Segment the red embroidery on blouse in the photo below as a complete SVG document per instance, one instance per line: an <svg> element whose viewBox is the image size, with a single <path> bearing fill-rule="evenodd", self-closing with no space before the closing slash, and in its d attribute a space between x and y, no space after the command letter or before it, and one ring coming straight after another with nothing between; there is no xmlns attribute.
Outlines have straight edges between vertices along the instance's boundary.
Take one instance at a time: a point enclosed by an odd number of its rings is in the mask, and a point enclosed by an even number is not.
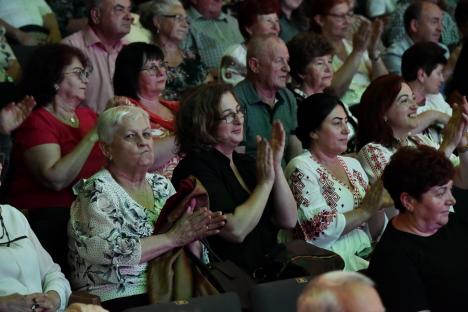
<svg viewBox="0 0 468 312"><path fill-rule="evenodd" d="M319 214L315 215L311 220L306 220L300 223L300 227L301 227L303 236L308 241L312 240L316 240L316 238L323 234L325 229L332 223L337 214L335 210L330 211L322 210Z"/></svg>
<svg viewBox="0 0 468 312"><path fill-rule="evenodd" d="M294 197L296 201L298 206L303 205L307 207L310 203L309 199L303 196L303 191L305 187L304 182L303 184L302 180L304 177L304 173L302 172L297 168L295 168L290 177L290 187L292 191Z"/></svg>
<svg viewBox="0 0 468 312"><path fill-rule="evenodd" d="M328 172L324 170L321 168L317 168L316 170L319 176L319 184L321 185L322 189L322 194L327 204L332 210L336 210L338 200L340 199L339 195L335 192L333 181L330 180Z"/></svg>
<svg viewBox="0 0 468 312"><path fill-rule="evenodd" d="M367 153L364 154L367 159L370 167L373 172L376 173L376 177L379 177L382 173L388 162L385 158L380 149L371 145L367 145L366 147Z"/></svg>

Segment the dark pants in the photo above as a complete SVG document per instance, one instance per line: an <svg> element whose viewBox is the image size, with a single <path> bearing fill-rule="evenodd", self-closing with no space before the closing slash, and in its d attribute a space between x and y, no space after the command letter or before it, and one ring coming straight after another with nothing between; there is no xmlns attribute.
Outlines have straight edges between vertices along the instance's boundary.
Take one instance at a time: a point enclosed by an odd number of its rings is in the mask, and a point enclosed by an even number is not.
<svg viewBox="0 0 468 312"><path fill-rule="evenodd" d="M55 262L60 265L62 271L68 278L69 274L69 268L67 259L68 247L68 242L67 227L70 215L70 208L55 208L40 208L28 211L28 219L31 227L44 248L51 256L54 261Z"/></svg>
<svg viewBox="0 0 468 312"><path fill-rule="evenodd" d="M148 294L142 294L140 295L136 295L127 297L119 298L102 302L102 307L112 312L118 312L131 308L140 306L149 305L149 303Z"/></svg>

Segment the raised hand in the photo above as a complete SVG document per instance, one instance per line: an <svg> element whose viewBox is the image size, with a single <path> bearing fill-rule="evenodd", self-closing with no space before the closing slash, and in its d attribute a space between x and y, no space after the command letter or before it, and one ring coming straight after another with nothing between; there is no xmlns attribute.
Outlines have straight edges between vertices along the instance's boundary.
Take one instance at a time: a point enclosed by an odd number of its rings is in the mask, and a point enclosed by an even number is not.
<svg viewBox="0 0 468 312"><path fill-rule="evenodd" d="M440 148L448 157L457 146L465 146L468 142L466 137L466 133L468 126L468 103L465 97L463 97L462 101L459 105L455 105L452 116L444 128L443 135L443 140L442 144Z"/></svg>
<svg viewBox="0 0 468 312"><path fill-rule="evenodd" d="M275 168L281 168L281 162L284 154L286 135L282 123L278 120L274 120L272 127L270 144L273 156L273 160Z"/></svg>
<svg viewBox="0 0 468 312"><path fill-rule="evenodd" d="M33 97L29 96L25 96L17 105L13 101L0 110L0 133L8 134L19 126L28 116L32 110L36 103Z"/></svg>
<svg viewBox="0 0 468 312"><path fill-rule="evenodd" d="M384 25L382 20L380 19L376 19L372 22L371 27L369 39L368 51L371 58L375 58L378 54L379 46L380 39L383 32Z"/></svg>
<svg viewBox="0 0 468 312"><path fill-rule="evenodd" d="M358 31L356 31L353 37L353 50L363 52L367 50L369 44L370 36L371 26L370 22L364 20L359 27Z"/></svg>
<svg viewBox="0 0 468 312"><path fill-rule="evenodd" d="M256 163L257 179L258 183L273 183L275 178L274 162L272 149L269 143L266 139L257 136L257 148Z"/></svg>

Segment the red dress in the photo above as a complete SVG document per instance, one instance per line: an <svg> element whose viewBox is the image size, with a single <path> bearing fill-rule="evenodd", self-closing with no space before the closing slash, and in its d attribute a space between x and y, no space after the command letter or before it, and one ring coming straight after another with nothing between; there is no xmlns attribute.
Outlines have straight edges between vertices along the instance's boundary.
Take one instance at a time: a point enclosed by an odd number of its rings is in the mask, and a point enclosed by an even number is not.
<svg viewBox="0 0 468 312"><path fill-rule="evenodd" d="M7 202L19 209L33 209L49 207L70 207L75 197L72 191L73 185L82 178L88 178L104 166L106 160L96 143L78 175L69 186L60 191L55 191L44 186L32 175L24 159L24 152L29 149L38 145L47 144L59 144L62 157L71 152L88 132L94 128L97 120L97 115L90 109L86 107L80 107L75 110L76 114L79 120L79 128L72 127L60 121L48 111L42 107L33 111L23 124L18 128L14 134L14 144L12 157L13 167L13 174L12 181L8 184L7 197Z"/></svg>

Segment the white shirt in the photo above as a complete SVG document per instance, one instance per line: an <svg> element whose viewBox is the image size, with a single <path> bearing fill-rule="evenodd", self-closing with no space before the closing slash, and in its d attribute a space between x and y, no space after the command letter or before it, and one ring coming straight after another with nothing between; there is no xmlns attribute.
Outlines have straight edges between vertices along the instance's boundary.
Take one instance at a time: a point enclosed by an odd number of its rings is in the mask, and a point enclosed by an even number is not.
<svg viewBox="0 0 468 312"><path fill-rule="evenodd" d="M0 18L7 23L16 28L18 28L27 25L34 25L43 26L43 16L47 14L52 13L52 11L48 5L44 0L0 0Z"/></svg>

